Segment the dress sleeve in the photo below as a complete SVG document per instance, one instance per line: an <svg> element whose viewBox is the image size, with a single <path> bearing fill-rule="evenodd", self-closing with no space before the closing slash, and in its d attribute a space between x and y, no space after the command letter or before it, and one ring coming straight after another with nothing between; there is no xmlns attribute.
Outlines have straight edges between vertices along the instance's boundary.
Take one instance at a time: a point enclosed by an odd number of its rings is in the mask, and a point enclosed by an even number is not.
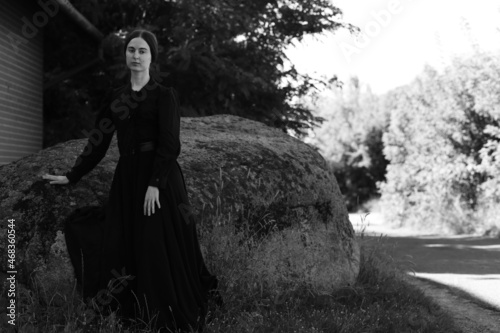
<svg viewBox="0 0 500 333"><path fill-rule="evenodd" d="M65 173L70 183L77 183L80 179L94 168L104 157L108 149L115 130L111 113L110 105L111 103L112 91L110 90L105 97L101 108L98 113L95 121L94 128L89 134L89 137L86 145L83 151L77 159L74 165L69 172Z"/></svg>
<svg viewBox="0 0 500 333"><path fill-rule="evenodd" d="M180 117L177 98L175 92L171 87L165 90L167 91L162 91L159 100L158 120L159 130L155 160L153 166L152 175L148 185L160 188L164 186L162 180L166 180L170 172L175 165L180 152Z"/></svg>

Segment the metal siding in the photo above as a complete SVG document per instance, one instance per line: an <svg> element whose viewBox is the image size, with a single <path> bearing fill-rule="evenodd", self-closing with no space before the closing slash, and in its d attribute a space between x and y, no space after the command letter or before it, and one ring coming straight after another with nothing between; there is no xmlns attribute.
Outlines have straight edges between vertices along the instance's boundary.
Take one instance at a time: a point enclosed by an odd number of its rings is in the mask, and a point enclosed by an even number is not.
<svg viewBox="0 0 500 333"><path fill-rule="evenodd" d="M0 166L30 154L35 153L42 149L43 129L43 26L37 28L37 33L32 36L24 36L22 31L24 23L23 19L33 23L33 14L44 10L34 1L26 0L4 0L0 14L0 71ZM22 41L20 44L15 41Z"/></svg>
<svg viewBox="0 0 500 333"><path fill-rule="evenodd" d="M13 101L9 101L3 100L0 96L0 105L2 105L2 109L5 114L9 114L12 116L26 119L27 118L32 120L39 116L39 112L38 105L35 104L28 100L24 100L25 105L23 109L18 108L19 100Z"/></svg>
<svg viewBox="0 0 500 333"><path fill-rule="evenodd" d="M7 117L7 116L2 119L2 123L0 125L0 131L5 128L15 128L20 131L30 132L34 134L36 134L37 133L40 126L40 122L28 121L22 121L14 119L13 118L15 117Z"/></svg>
<svg viewBox="0 0 500 333"><path fill-rule="evenodd" d="M12 132L6 129L4 129L0 135L0 142L2 143L25 144L29 144L30 146L38 144L39 141L42 140L42 137L36 137L32 135L27 135L14 137L12 136Z"/></svg>

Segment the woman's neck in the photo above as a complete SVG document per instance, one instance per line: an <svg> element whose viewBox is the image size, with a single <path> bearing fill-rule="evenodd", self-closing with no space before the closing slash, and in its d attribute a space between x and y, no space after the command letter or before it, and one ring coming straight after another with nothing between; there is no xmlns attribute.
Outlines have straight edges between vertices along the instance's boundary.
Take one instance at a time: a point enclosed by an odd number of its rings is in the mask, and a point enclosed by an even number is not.
<svg viewBox="0 0 500 333"><path fill-rule="evenodd" d="M149 71L140 71L142 72L131 71L131 81L130 79L132 90L137 91L138 91L147 84L150 79Z"/></svg>

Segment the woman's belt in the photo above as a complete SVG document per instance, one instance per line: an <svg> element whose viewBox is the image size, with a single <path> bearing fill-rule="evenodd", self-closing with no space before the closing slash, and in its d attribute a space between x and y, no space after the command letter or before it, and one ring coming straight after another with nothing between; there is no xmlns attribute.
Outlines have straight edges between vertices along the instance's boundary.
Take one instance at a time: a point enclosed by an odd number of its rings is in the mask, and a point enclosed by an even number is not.
<svg viewBox="0 0 500 333"><path fill-rule="evenodd" d="M139 144L131 150L129 154L125 154L128 155L133 155L142 152L146 152L150 151L155 150L156 146L155 142L153 141L149 141L147 142L143 142Z"/></svg>

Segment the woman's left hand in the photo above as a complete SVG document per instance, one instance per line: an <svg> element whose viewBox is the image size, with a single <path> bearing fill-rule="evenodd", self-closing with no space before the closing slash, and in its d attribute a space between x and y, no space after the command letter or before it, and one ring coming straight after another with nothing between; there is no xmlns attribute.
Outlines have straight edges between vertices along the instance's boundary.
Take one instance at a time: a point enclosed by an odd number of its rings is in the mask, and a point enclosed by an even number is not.
<svg viewBox="0 0 500 333"><path fill-rule="evenodd" d="M148 186L148 188L145 196L144 207L144 215L150 216L150 215L155 213L155 203L157 204L159 209L161 208L159 200L159 189L156 187L152 186Z"/></svg>

